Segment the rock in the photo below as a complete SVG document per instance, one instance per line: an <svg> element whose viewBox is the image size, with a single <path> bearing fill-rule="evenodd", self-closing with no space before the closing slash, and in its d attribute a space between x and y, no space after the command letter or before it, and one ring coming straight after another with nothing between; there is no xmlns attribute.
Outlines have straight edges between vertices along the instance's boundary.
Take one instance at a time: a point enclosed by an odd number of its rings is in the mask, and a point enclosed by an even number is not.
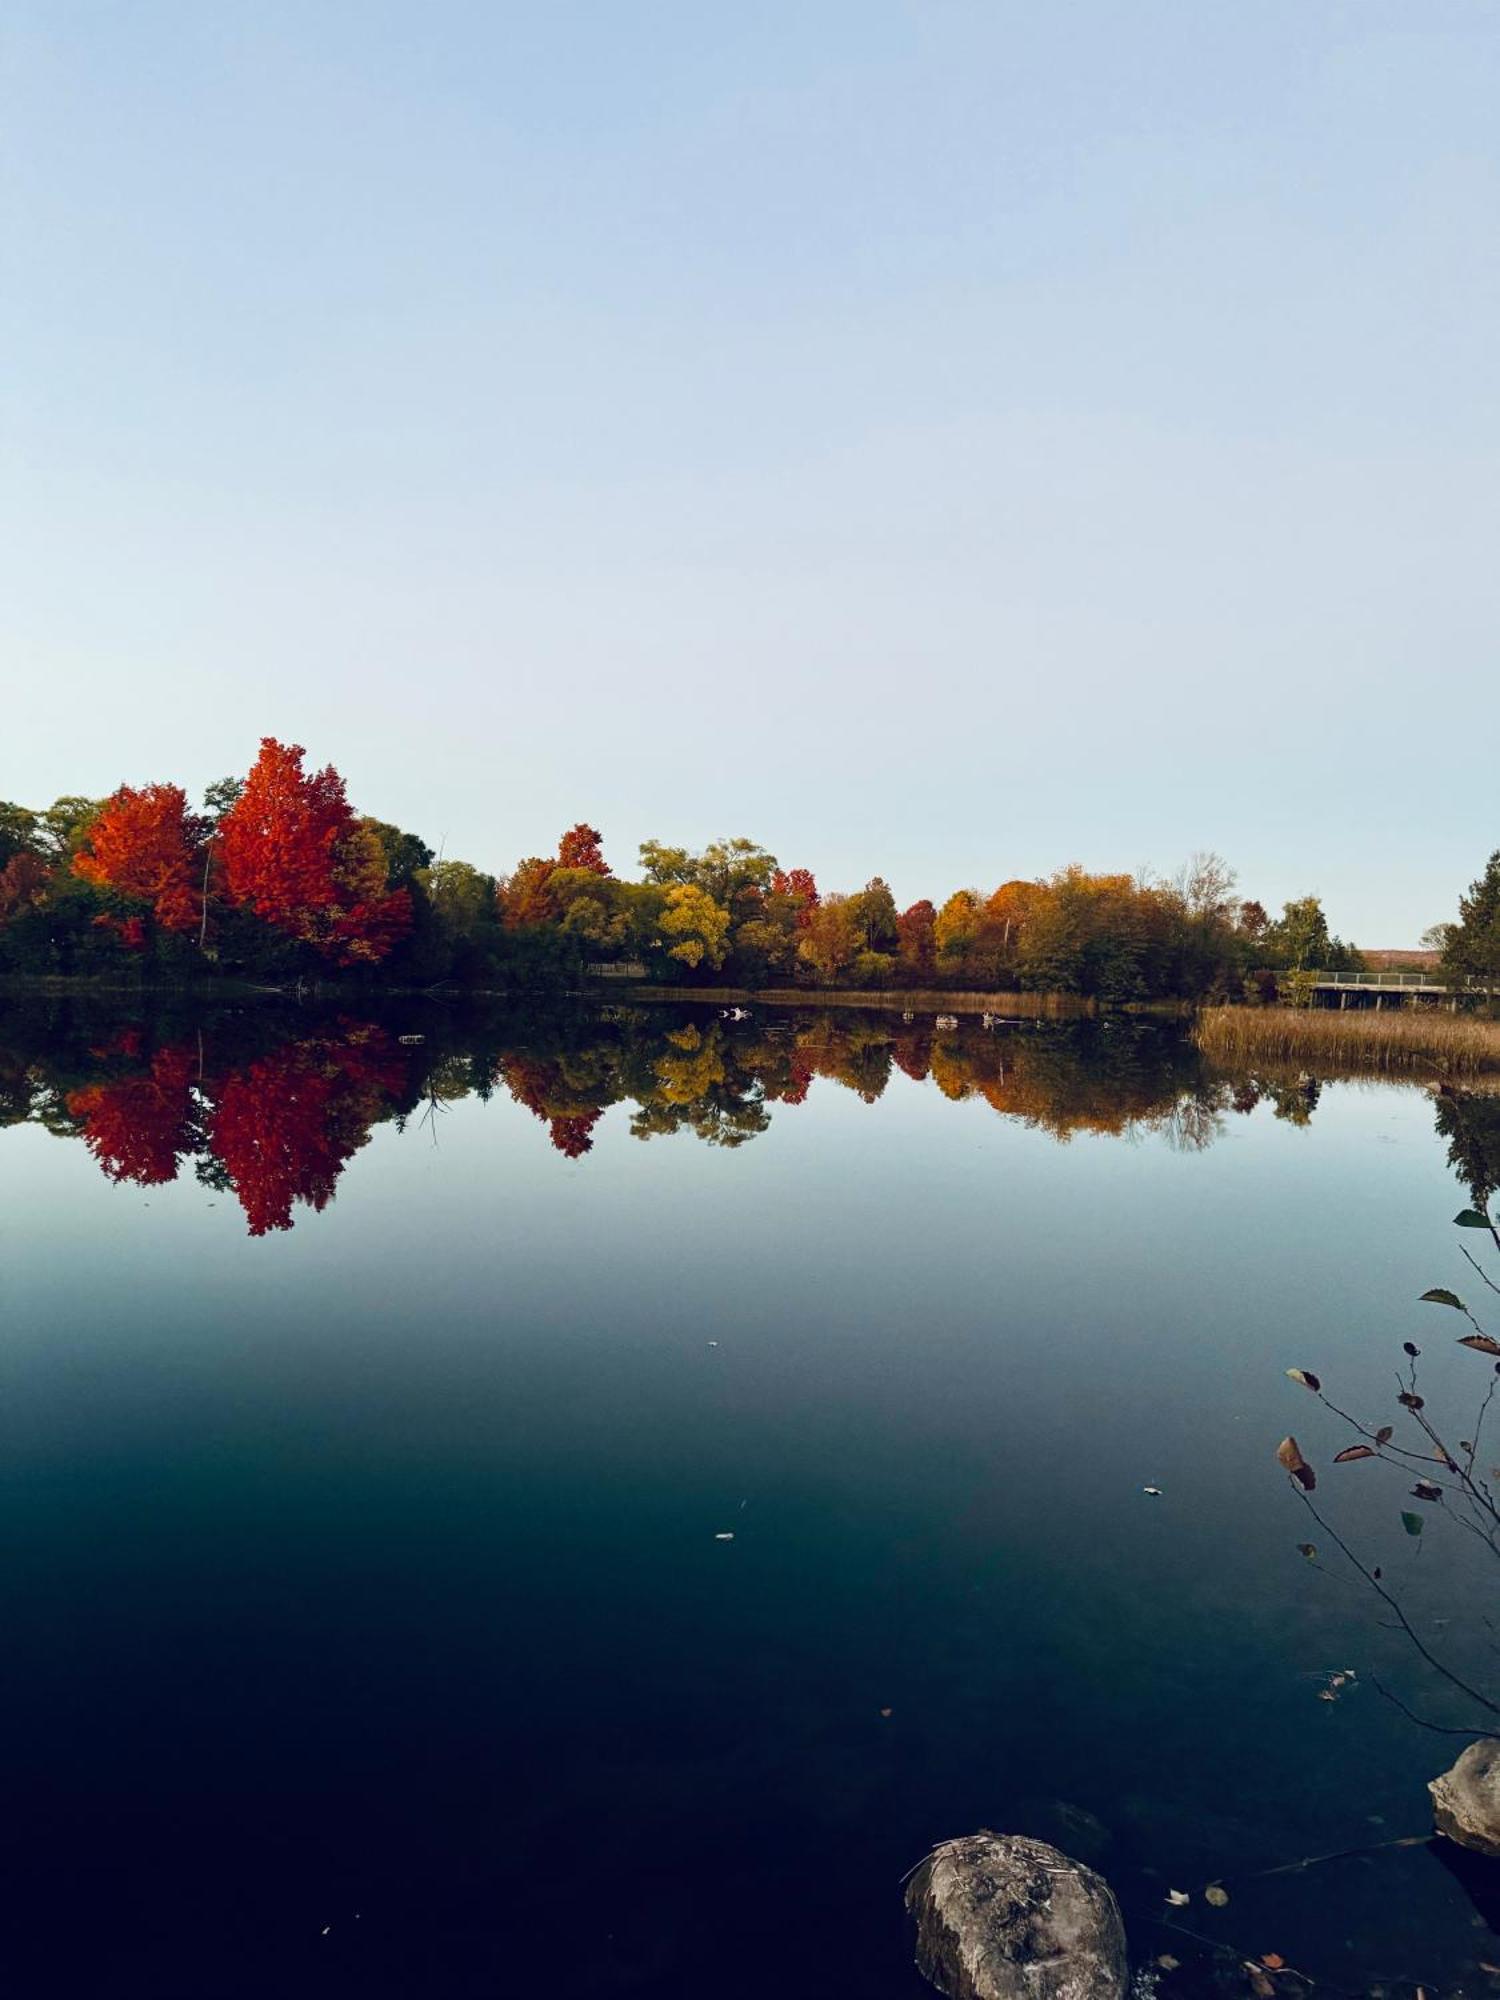
<svg viewBox="0 0 1500 2000"><path fill-rule="evenodd" d="M1430 1784L1436 1830L1465 1848L1487 1855L1500 1857L1500 1741L1483 1738L1465 1749L1451 1768Z"/></svg>
<svg viewBox="0 0 1500 2000"><path fill-rule="evenodd" d="M943 1843L926 1859L908 1887L906 1902L917 1923L916 1963L923 1976L952 2000L1123 2000L1129 1987L1125 1935L1117 1902L1104 1879L1055 1848L1036 1839L985 1832Z"/></svg>

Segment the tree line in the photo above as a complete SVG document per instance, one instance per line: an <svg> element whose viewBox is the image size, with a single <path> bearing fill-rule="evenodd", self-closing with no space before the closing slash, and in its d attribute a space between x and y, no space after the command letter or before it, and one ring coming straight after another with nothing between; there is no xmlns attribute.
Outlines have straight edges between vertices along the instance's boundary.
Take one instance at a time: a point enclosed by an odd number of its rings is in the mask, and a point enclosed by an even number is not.
<svg viewBox="0 0 1500 2000"><path fill-rule="evenodd" d="M440 858L420 836L352 808L336 769L307 770L302 748L267 737L249 774L212 784L196 808L178 784L123 785L106 800L64 797L42 811L0 803L0 972L99 977L128 971L168 981L226 974L259 979L521 987L576 984L591 971L639 968L641 977L669 984L1048 991L1116 1001L1277 996L1277 974L1357 967L1359 954L1332 934L1316 896L1289 901L1279 917L1235 893L1235 875L1216 855L1198 856L1172 879L1065 868L1042 880L1009 879L990 891L967 887L902 908L879 875L852 893L823 890L807 867L786 867L753 839L722 839L697 852L650 839L640 847L638 879L615 874L595 827L576 823L549 856L529 856L498 876L460 859Z"/></svg>

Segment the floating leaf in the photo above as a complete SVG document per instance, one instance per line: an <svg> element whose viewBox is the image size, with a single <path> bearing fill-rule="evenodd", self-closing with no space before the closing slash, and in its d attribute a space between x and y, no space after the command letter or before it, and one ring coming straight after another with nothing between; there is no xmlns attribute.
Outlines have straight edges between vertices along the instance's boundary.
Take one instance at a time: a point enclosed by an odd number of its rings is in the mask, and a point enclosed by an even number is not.
<svg viewBox="0 0 1500 2000"><path fill-rule="evenodd" d="M1408 1536L1417 1537L1422 1533L1424 1524L1421 1516L1411 1512L1403 1511L1401 1515L1402 1524Z"/></svg>
<svg viewBox="0 0 1500 2000"><path fill-rule="evenodd" d="M1413 1497L1429 1502L1441 1500L1442 1496L1442 1489L1429 1481L1419 1480L1411 1490Z"/></svg>
<svg viewBox="0 0 1500 2000"><path fill-rule="evenodd" d="M1475 1209L1464 1209L1454 1219L1454 1223L1459 1227L1489 1229L1491 1225L1487 1215Z"/></svg>
<svg viewBox="0 0 1500 2000"><path fill-rule="evenodd" d="M1403 1343L1403 1352L1412 1358L1418 1358L1421 1350L1408 1340Z"/></svg>
<svg viewBox="0 0 1500 2000"><path fill-rule="evenodd" d="M1287 1375L1291 1379L1315 1393L1321 1392L1321 1382L1318 1376L1306 1370L1294 1367L1286 1370Z"/></svg>
<svg viewBox="0 0 1500 2000"><path fill-rule="evenodd" d="M1375 1441L1377 1445L1383 1445L1389 1442L1393 1435L1393 1426L1387 1425L1379 1428L1375 1435Z"/></svg>
<svg viewBox="0 0 1500 2000"><path fill-rule="evenodd" d="M1215 1883L1208 1886L1204 1891L1204 1900L1214 1908L1221 1908L1227 1906L1230 1900L1227 1890L1220 1884Z"/></svg>
<svg viewBox="0 0 1500 2000"><path fill-rule="evenodd" d="M1186 1907L1190 1902L1190 1894L1174 1889L1169 1889L1166 1893L1166 1900L1172 1907Z"/></svg>
<svg viewBox="0 0 1500 2000"><path fill-rule="evenodd" d="M1397 1400L1404 1406L1413 1411L1420 1411L1425 1405L1425 1399L1413 1392L1401 1392Z"/></svg>
<svg viewBox="0 0 1500 2000"><path fill-rule="evenodd" d="M1277 1459L1284 1469L1307 1491L1313 1490L1317 1484L1314 1471L1304 1458L1294 1437L1289 1436L1283 1439L1277 1450Z"/></svg>
<svg viewBox="0 0 1500 2000"><path fill-rule="evenodd" d="M1335 1455L1333 1462L1338 1464L1373 1458L1377 1455L1374 1449L1367 1445L1361 1444L1346 1448Z"/></svg>
<svg viewBox="0 0 1500 2000"><path fill-rule="evenodd" d="M1461 1311L1465 1310L1462 1300L1450 1290L1440 1287L1429 1289L1420 1296L1419 1302L1428 1302L1440 1304Z"/></svg>
<svg viewBox="0 0 1500 2000"><path fill-rule="evenodd" d="M1317 1549L1315 1544L1305 1542L1297 1545L1298 1551L1309 1562L1315 1561L1317 1557Z"/></svg>
<svg viewBox="0 0 1500 2000"><path fill-rule="evenodd" d="M1460 1337L1457 1343L1475 1351L1481 1352L1494 1357L1500 1357L1500 1342L1487 1335L1476 1334Z"/></svg>
<svg viewBox="0 0 1500 2000"><path fill-rule="evenodd" d="M1286 1963L1284 1957L1278 1953L1272 1952L1262 1954L1261 1961L1263 1966L1273 1971L1283 1969Z"/></svg>

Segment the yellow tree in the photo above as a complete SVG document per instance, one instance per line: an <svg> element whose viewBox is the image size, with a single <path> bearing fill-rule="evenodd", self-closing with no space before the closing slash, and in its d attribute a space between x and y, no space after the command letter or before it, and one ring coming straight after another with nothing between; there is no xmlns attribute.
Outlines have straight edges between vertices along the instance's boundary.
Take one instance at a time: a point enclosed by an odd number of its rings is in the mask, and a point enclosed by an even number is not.
<svg viewBox="0 0 1500 2000"><path fill-rule="evenodd" d="M704 889L692 883L680 883L668 889L659 923L660 932L674 941L668 945L668 956L696 969L705 964L712 970L722 966L726 953L731 919L729 913Z"/></svg>

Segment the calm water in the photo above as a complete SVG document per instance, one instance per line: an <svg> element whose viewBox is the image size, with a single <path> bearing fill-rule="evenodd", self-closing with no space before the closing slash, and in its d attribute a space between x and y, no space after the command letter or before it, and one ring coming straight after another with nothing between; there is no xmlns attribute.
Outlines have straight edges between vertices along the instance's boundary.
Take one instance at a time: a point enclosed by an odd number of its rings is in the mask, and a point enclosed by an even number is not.
<svg viewBox="0 0 1500 2000"><path fill-rule="evenodd" d="M1130 1025L980 1027L658 1010L606 1020L108 1012L0 1003L0 1534L4 1763L0 1989L8 1993L915 1997L900 1880L934 1839L980 1826L1036 1830L1100 1863L1122 1893L1136 1957L1191 1954L1162 1923L1168 1887L1191 1891L1190 1929L1353 1990L1408 1979L1481 1991L1500 1944L1467 1885L1427 1846L1262 1878L1276 1864L1427 1831L1426 1782L1460 1746L1407 1724L1367 1683L1381 1669L1413 1700L1430 1692L1362 1596L1297 1558L1309 1525L1271 1456L1288 1428L1323 1462L1343 1439L1283 1370L1300 1363L1383 1415L1392 1349L1412 1333L1438 1350L1430 1396L1470 1364L1414 1295L1464 1275L1448 1219L1466 1198L1422 1090L1207 1077L1174 1031ZM1401 1549L1397 1491L1366 1466L1329 1491L1343 1525L1376 1541L1426 1619L1465 1584L1438 1534ZM1362 1678L1330 1704L1318 1692L1344 1666Z"/></svg>

